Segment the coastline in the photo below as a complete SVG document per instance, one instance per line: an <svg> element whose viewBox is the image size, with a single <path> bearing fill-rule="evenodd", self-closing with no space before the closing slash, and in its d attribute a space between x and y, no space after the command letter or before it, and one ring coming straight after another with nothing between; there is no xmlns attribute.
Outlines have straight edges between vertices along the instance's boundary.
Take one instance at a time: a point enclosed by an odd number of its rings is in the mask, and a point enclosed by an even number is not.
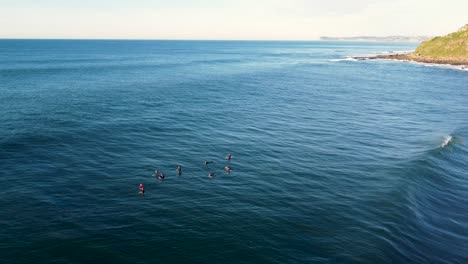
<svg viewBox="0 0 468 264"><path fill-rule="evenodd" d="M460 66L464 69L468 69L468 59L452 58L453 57L443 58L437 58L426 56L415 55L414 53L396 53L394 54L390 54L370 56L354 56L351 58L358 60L378 60L376 59L392 60L407 61L431 64L449 65L454 66Z"/></svg>

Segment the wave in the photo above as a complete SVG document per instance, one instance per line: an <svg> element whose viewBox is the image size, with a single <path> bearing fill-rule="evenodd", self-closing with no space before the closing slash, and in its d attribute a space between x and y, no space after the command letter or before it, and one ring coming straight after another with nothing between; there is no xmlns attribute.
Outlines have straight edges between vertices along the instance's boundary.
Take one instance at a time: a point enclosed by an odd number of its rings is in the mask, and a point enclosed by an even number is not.
<svg viewBox="0 0 468 264"><path fill-rule="evenodd" d="M458 70L463 71L468 71L468 67L463 65L459 65L441 64L430 63L418 62L411 62L413 63L425 66L426 67L434 67L450 69Z"/></svg>
<svg viewBox="0 0 468 264"><path fill-rule="evenodd" d="M460 65L444 64L434 63L422 62L407 60L401 60L390 58L379 58L375 60L379 60L388 61L398 62L402 62L414 64L419 65L426 67L431 67L448 69L462 71L468 71L468 66L466 65ZM354 59L353 57L348 57L345 59L332 60L334 61L349 60L358 61L358 59ZM375 57L375 55L370 55L372 56L363 56L361 57L366 58L362 60L367 60L367 57ZM360 57L362 56L357 56Z"/></svg>
<svg viewBox="0 0 468 264"><path fill-rule="evenodd" d="M344 57L346 58L332 59L331 59L327 61L333 62L348 61L356 61L358 60L352 57Z"/></svg>
<svg viewBox="0 0 468 264"><path fill-rule="evenodd" d="M396 50L394 51L390 51L387 53L392 54L405 54L413 52L415 50Z"/></svg>
<svg viewBox="0 0 468 264"><path fill-rule="evenodd" d="M424 62L420 62L407 60L403 60L389 59L384 58L380 60L392 61L409 63L419 65L426 67L431 67L448 69L453 70L464 71L468 71L468 66L464 65L460 65L444 64L432 63Z"/></svg>
<svg viewBox="0 0 468 264"><path fill-rule="evenodd" d="M443 148L447 146L453 142L454 142L454 138L452 136L448 135L444 137L443 141L440 146L440 148Z"/></svg>
<svg viewBox="0 0 468 264"><path fill-rule="evenodd" d="M372 52L372 54L405 54L413 52L415 50L391 50L389 51L382 51Z"/></svg>

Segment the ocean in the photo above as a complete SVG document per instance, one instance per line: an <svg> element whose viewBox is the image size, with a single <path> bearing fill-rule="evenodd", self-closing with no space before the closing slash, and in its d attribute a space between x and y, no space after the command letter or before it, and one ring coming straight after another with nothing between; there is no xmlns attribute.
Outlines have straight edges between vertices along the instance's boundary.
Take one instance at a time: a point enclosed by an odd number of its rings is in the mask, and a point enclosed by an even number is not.
<svg viewBox="0 0 468 264"><path fill-rule="evenodd" d="M37 40L0 40L0 262L7 263L330 263L468 263L468 72L459 69L393 61L354 61L349 56L412 50L417 44L393 43L223 41ZM167 177L162 181L154 176L154 169L162 170ZM145 185L145 195L139 194L139 183ZM183 168L180 176L175 172L179 163ZM224 171L225 165L233 168L231 174ZM229 152L233 160L224 160Z"/></svg>

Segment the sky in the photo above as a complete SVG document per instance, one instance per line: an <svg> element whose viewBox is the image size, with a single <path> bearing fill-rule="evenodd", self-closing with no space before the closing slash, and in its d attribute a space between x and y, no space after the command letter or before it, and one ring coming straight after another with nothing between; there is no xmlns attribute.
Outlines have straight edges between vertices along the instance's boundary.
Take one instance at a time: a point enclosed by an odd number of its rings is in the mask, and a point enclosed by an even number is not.
<svg viewBox="0 0 468 264"><path fill-rule="evenodd" d="M0 38L121 39L196 39L225 40L313 40L323 36L357 36L422 35L430 36L443 35L454 31L468 23L468 0L278 0L0 0Z"/></svg>

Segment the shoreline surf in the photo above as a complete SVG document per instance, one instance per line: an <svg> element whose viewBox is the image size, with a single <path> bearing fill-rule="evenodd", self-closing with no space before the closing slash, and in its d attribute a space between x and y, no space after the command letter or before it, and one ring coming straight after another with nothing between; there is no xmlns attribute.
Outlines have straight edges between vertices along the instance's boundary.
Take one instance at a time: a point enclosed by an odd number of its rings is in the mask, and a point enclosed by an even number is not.
<svg viewBox="0 0 468 264"><path fill-rule="evenodd" d="M408 62L414 62L421 63L429 65L439 65L452 66L461 67L458 69L464 70L468 70L468 61L455 59L438 59L421 56L414 55L411 53L397 53L393 54L383 54L368 56L352 56L353 59L362 61L363 60L392 60Z"/></svg>

